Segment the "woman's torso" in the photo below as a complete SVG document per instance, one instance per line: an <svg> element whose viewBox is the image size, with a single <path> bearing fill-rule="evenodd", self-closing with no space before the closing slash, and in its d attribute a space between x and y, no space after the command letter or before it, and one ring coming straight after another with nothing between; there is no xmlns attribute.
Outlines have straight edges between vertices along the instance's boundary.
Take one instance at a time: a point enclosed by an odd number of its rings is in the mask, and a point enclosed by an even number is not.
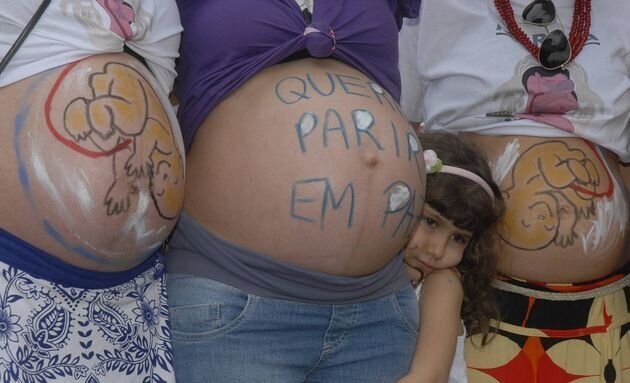
<svg viewBox="0 0 630 383"><path fill-rule="evenodd" d="M4 118L0 121L2 172L4 180L0 189L0 227L29 243L72 264L91 269L106 271L124 270L138 264L158 248L171 231L183 203L184 155L177 124L167 99L149 71L138 61L126 53L91 56L81 61L49 70L0 88L0 102Z"/></svg>
<svg viewBox="0 0 630 383"><path fill-rule="evenodd" d="M504 273L527 280L551 283L579 282L604 277L628 261L628 254L621 250L627 240L628 208L617 162L630 160L630 77L628 71L630 44L627 32L630 6L611 1L593 3L589 36L581 52L569 65L556 71L544 70L527 50L508 33L492 2L480 1L463 3L455 0L447 0L438 4L424 1L419 25L410 29L418 42L405 36L401 45L403 82L402 108L413 118L417 110L428 129L443 129L454 132L472 132L463 136L479 145L493 164L493 170L506 199L507 211L501 233L502 241L500 270ZM511 4L518 25L533 42L540 43L548 31L559 27L569 36L574 1L555 1L559 20L548 28L523 24L520 14L529 1L511 0ZM451 25L438 40L429 36L438 25ZM422 90L423 97L413 94L412 85Z"/></svg>
<svg viewBox="0 0 630 383"><path fill-rule="evenodd" d="M461 136L474 143L485 153L498 180L506 203L506 212L500 228L501 245L499 269L505 274L532 281L555 283L581 282L596 279L612 273L628 262L628 254L622 250L628 238L628 202L624 195L624 185L621 179L617 156L580 138L547 138L516 136L494 137L468 133Z"/></svg>
<svg viewBox="0 0 630 383"><path fill-rule="evenodd" d="M339 61L331 59L303 59L276 65L257 74L214 109L204 121L188 154L185 211L210 231L235 244L301 267L335 275L355 276L373 273L388 262L402 247L414 227L424 199L424 164L416 136L402 115L392 97L362 73Z"/></svg>

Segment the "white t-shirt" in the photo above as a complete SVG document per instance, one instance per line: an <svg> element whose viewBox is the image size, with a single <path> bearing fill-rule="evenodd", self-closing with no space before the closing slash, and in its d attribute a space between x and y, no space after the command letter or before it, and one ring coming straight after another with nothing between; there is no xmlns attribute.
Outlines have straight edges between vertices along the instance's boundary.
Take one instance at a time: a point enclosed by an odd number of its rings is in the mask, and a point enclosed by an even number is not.
<svg viewBox="0 0 630 383"><path fill-rule="evenodd" d="M590 35L580 54L561 71L553 73L544 70L526 49L509 35L491 0L429 0L423 1L419 19L406 19L400 34L400 67L402 79L402 110L411 121L423 121L429 130L468 131L489 135L516 135L550 137L581 137L615 152L623 162L630 162L630 1L600 0L592 2ZM510 0L517 23L532 41L540 43L547 32L546 28L522 23L522 11L532 0ZM568 37L571 27L574 0L554 0L559 18L547 30L562 29Z"/></svg>
<svg viewBox="0 0 630 383"><path fill-rule="evenodd" d="M166 93L170 92L175 76L175 59L178 55L180 36L182 29L175 0L91 0L52 0L48 7L0 77L0 87L4 86L49 69L70 63L95 54L122 52L125 44L145 59L149 67ZM36 11L40 4L41 0L0 0L0 57L4 57Z"/></svg>

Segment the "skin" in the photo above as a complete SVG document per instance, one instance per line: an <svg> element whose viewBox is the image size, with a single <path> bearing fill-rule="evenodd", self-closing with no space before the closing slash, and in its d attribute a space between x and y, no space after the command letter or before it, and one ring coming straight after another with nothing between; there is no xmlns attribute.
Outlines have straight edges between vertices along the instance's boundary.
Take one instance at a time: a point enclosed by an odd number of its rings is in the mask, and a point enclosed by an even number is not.
<svg viewBox="0 0 630 383"><path fill-rule="evenodd" d="M325 59L303 59L273 66L258 73L213 109L197 132L187 158L184 211L209 231L236 245L306 269L342 276L359 276L374 273L390 261L407 242L419 217L424 198L424 160L414 131L387 93L359 71L337 60Z"/></svg>
<svg viewBox="0 0 630 383"><path fill-rule="evenodd" d="M600 176L592 162L583 151L570 149L565 143L558 141L550 141L532 147L522 153L513 170L511 184L503 193L508 207L504 220L502 238L510 245L521 249L532 250L542 249L552 244L563 247L571 245L577 236L574 227L579 219L589 219L594 210L595 192L600 182ZM576 185L587 192L574 191Z"/></svg>
<svg viewBox="0 0 630 383"><path fill-rule="evenodd" d="M128 54L97 55L35 75L0 89L0 108L4 117L0 123L0 227L23 240L73 265L99 271L115 271L129 269L146 259L166 238L174 226L183 203L184 169L183 149L176 120L166 97L148 69Z"/></svg>
<svg viewBox="0 0 630 383"><path fill-rule="evenodd" d="M620 269L628 260L628 252L623 250L628 242L628 221L621 225L613 212L627 209L627 193L624 201L622 188L614 185L613 180L621 181L624 173L628 185L628 167L619 166L618 156L578 138L548 138L517 136L483 136L470 133L461 133L460 138L477 146L492 163L496 163L509 145L518 142L518 158L512 166L507 168L505 176L499 184L506 202L506 212L500 230L502 243L498 266L501 273L521 279L547 283L571 283L591 281L608 275ZM595 232L599 221L607 222L595 241L590 233ZM606 203L607 209L599 208Z"/></svg>
<svg viewBox="0 0 630 383"><path fill-rule="evenodd" d="M442 216L428 205L426 205L420 223L406 249L405 258L408 272L412 281L419 281L424 274L419 302L420 306L420 323L419 334L413 361L409 373L399 381L399 383L426 382L447 382L456 346L457 336L463 334L460 313L464 295L459 273L454 267L461 262L466 247L473 233L454 226L451 221Z"/></svg>
<svg viewBox="0 0 630 383"><path fill-rule="evenodd" d="M160 100L141 75L130 66L115 62L106 64L103 70L90 76L88 83L94 97L74 99L67 107L64 114L64 128L76 143L91 142L106 150L112 150L120 141L129 140L129 149L115 152L112 156L115 170L114 179L104 201L109 215L125 213L129 210L133 181L137 179L149 179L152 198L161 216L166 219L173 219L177 217L183 201L183 157L175 143L171 127Z"/></svg>

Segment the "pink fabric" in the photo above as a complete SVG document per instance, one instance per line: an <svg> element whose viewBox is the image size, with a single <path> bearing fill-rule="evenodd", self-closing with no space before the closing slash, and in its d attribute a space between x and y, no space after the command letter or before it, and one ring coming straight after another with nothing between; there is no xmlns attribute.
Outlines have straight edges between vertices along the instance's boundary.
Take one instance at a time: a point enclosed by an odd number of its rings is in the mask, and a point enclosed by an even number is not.
<svg viewBox="0 0 630 383"><path fill-rule="evenodd" d="M538 73L536 73L528 78L526 84L529 97L526 107L526 112L517 114L517 116L540 122L545 123L571 133L575 131L575 127L564 115L565 113L579 109L579 104L574 94L575 85L572 80L562 73L549 77L542 76Z"/></svg>
<svg viewBox="0 0 630 383"><path fill-rule="evenodd" d="M131 24L135 19L135 13L131 6L122 0L96 0L107 12L111 19L110 30L118 35L126 41L132 39L133 35Z"/></svg>

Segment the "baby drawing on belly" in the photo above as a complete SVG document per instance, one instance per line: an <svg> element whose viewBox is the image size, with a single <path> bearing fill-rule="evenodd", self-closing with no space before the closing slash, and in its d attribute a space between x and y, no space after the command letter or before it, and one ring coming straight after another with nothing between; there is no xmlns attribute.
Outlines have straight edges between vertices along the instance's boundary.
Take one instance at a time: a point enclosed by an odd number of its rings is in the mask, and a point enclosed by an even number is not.
<svg viewBox="0 0 630 383"><path fill-rule="evenodd" d="M563 247L567 247L573 244L576 237L575 226L579 220L588 219L595 213L595 201L600 183L600 176L596 166L585 154L582 150L573 148L561 141L548 141L533 146L522 153L512 172L512 182L504 192L504 196L507 207L501 237L512 246L526 250L540 250L552 244Z"/></svg>
<svg viewBox="0 0 630 383"><path fill-rule="evenodd" d="M70 138L66 141L70 147L90 157L112 156L113 181L103 200L108 215L117 215L128 211L131 205L131 196L138 193L138 182L148 182L151 197L161 217L165 219L177 218L183 197L183 187L184 161L172 132L172 127L160 101L153 89L140 73L130 66L115 62L105 64L102 70L89 75L89 87L92 93L92 97L77 97L68 104L64 111L63 128Z"/></svg>

